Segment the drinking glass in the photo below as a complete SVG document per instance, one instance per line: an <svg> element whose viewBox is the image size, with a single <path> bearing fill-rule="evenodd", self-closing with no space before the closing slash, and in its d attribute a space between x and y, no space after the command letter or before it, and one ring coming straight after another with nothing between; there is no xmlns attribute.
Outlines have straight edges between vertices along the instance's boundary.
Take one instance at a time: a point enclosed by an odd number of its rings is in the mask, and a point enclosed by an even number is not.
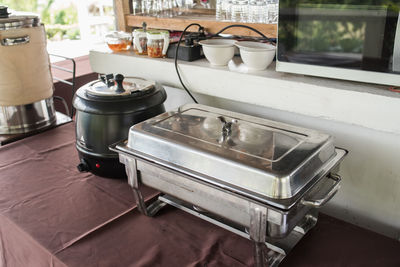
<svg viewBox="0 0 400 267"><path fill-rule="evenodd" d="M227 21L231 20L232 1L233 0L222 0L221 6L222 14L221 13L222 20L227 20Z"/></svg>
<svg viewBox="0 0 400 267"><path fill-rule="evenodd" d="M266 8L267 10L266 0L250 0L249 3L249 9L248 22L257 23L266 23L267 21L267 15Z"/></svg>
<svg viewBox="0 0 400 267"><path fill-rule="evenodd" d="M267 13L266 15L267 19L267 23L274 24L276 24L278 21L279 4L279 0L267 0L267 7L266 11Z"/></svg>
<svg viewBox="0 0 400 267"><path fill-rule="evenodd" d="M142 13L142 7L144 3L144 1L140 0L132 0L132 7L133 15L138 15L136 14Z"/></svg>
<svg viewBox="0 0 400 267"><path fill-rule="evenodd" d="M248 0L232 0L231 13L231 19L232 21L241 22L247 22L248 16Z"/></svg>
<svg viewBox="0 0 400 267"><path fill-rule="evenodd" d="M147 15L151 15L152 13L153 1L151 0L143 0L142 6L143 12L143 13Z"/></svg>

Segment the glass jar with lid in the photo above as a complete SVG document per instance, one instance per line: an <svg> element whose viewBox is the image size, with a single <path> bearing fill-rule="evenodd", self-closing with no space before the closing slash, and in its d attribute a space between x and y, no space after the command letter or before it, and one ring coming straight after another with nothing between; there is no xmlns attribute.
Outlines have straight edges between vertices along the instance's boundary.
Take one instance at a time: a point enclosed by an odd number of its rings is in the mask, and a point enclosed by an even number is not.
<svg viewBox="0 0 400 267"><path fill-rule="evenodd" d="M169 32L167 31L158 30L154 30L152 31L148 31L147 34L147 52L148 56L155 58L165 57L166 55L169 44Z"/></svg>

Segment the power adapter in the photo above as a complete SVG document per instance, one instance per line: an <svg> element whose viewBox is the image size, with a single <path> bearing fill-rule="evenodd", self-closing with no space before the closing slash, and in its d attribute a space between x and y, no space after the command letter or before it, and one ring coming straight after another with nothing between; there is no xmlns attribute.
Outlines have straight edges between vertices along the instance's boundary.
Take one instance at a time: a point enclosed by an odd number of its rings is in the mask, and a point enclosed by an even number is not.
<svg viewBox="0 0 400 267"><path fill-rule="evenodd" d="M178 57L179 60L190 61L188 62L193 61L201 58L205 56L204 55L200 45L197 43L201 40L207 39L206 38L206 37L202 29L201 31L193 33L187 34L185 37L185 41L181 42L179 46ZM167 51L167 57L170 58L175 58L176 47L179 44L175 43L169 45L169 47Z"/></svg>

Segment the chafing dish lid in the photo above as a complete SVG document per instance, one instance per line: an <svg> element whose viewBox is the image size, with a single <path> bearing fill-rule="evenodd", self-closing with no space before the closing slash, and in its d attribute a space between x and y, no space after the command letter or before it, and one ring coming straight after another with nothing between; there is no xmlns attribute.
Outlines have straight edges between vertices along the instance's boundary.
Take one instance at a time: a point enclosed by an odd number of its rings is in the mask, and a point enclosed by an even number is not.
<svg viewBox="0 0 400 267"><path fill-rule="evenodd" d="M176 111L165 113L131 127L128 140L128 147L132 150L151 157L154 161L161 160L220 181L224 183L268 198L281 199L291 198L304 188L320 170L323 164L336 155L331 136L312 130L223 110L200 105L184 105Z"/></svg>

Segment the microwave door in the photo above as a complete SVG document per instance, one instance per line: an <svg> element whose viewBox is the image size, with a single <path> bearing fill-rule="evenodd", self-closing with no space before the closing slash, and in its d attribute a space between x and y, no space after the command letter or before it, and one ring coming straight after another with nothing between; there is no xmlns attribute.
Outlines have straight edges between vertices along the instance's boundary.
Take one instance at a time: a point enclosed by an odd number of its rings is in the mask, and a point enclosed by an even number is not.
<svg viewBox="0 0 400 267"><path fill-rule="evenodd" d="M392 68L393 72L400 72L400 12L399 14L396 31L395 36L394 44L393 57L393 61Z"/></svg>

